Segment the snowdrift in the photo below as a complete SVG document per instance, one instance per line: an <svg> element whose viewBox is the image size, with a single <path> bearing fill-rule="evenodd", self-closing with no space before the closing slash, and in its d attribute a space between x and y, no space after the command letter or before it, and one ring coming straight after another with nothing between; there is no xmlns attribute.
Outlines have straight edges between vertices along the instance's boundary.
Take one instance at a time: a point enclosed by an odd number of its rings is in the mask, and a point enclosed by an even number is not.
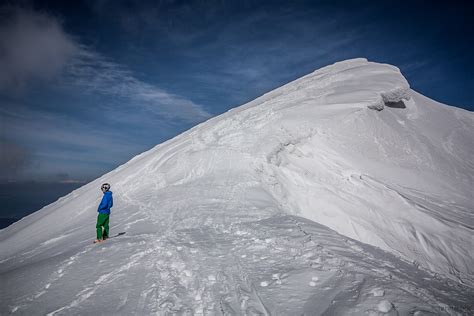
<svg viewBox="0 0 474 316"><path fill-rule="evenodd" d="M326 226L351 239L383 249L414 264L471 287L474 286L473 270L474 220L473 209L474 159L474 113L435 102L410 89L409 84L396 67L355 59L327 66L200 125L134 158L120 167L0 232L0 272L5 275L21 267L23 275L33 266L47 262L50 258L79 252L93 237L96 207L100 197L100 182L111 182L115 201L112 217L112 231L127 231L126 236L144 234L170 234L179 230L231 225L280 216L298 216ZM57 224L54 219L63 218L65 213L70 220ZM18 278L9 282L20 282Z"/></svg>

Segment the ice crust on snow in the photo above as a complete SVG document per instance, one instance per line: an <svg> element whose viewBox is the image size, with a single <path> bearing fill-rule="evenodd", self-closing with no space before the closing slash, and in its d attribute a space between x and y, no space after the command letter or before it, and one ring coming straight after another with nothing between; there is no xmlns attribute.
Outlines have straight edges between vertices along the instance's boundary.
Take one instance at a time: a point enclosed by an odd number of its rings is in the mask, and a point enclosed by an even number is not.
<svg viewBox="0 0 474 316"><path fill-rule="evenodd" d="M473 246L474 122L474 113L440 104L413 91L396 67L355 59L327 66L204 123L134 158L127 163L39 211L0 231L0 277L9 290L0 292L0 313L84 314L98 312L102 306L113 308L115 314L189 313L252 314L360 314L381 312L380 293L399 314L415 313L421 310L437 314L469 313L473 307ZM111 231L127 233L97 246L90 246L102 182L111 183L115 201L111 219ZM58 226L55 219L66 214L69 220ZM109 268L105 271L97 266L97 258Z"/></svg>

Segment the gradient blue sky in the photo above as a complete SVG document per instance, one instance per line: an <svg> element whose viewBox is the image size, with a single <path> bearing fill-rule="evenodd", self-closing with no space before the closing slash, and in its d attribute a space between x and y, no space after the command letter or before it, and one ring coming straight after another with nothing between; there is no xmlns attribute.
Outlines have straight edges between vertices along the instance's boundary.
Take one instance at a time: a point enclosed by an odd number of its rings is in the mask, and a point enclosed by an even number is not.
<svg viewBox="0 0 474 316"><path fill-rule="evenodd" d="M188 129L196 124L255 98L275 88L326 65L349 58L361 57L398 66L414 89L435 100L474 111L474 10L470 2L454 1L156 1L92 1L3 1L0 6L0 103L1 181L89 181L125 162L134 156Z"/></svg>

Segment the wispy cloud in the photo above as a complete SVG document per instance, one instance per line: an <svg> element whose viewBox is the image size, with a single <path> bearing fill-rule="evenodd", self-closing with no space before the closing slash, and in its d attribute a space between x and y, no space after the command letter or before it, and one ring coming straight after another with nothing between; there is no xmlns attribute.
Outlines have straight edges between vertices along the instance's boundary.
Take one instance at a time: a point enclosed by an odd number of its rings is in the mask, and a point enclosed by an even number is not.
<svg viewBox="0 0 474 316"><path fill-rule="evenodd" d="M185 97L171 93L155 85L139 79L130 69L112 61L92 49L82 46L80 52L67 69L71 84L85 88L88 92L128 99L130 103L158 115L163 118L175 120L182 120L188 123L195 123L200 122L212 116L203 106ZM171 28L168 22L164 22L163 10L167 10L169 6L163 2L151 4L137 2L131 4L133 14L120 3L112 1L89 2L95 12L118 18L123 29L132 32L134 37L140 37L143 29L162 30ZM176 7L171 4L172 9ZM195 32L187 32L191 34ZM147 41L148 44L153 44Z"/></svg>
<svg viewBox="0 0 474 316"><path fill-rule="evenodd" d="M80 88L80 92L97 93L107 97L117 97L126 100L127 106L144 109L164 118L180 120L194 123L199 122L211 116L204 108L185 97L170 93L153 84L138 79L130 69L113 61L96 51L91 47L87 47L65 32L60 22L54 17L47 14L17 7L6 6L0 8L0 92L6 96L19 91L24 91L29 83L53 79L62 84Z"/></svg>
<svg viewBox="0 0 474 316"><path fill-rule="evenodd" d="M98 93L102 95L121 98L128 99L131 106L137 107L141 107L162 117L170 119L178 119L190 122L198 122L210 117L209 113L205 111L203 107L186 98L170 93L156 86L137 79L131 71L125 67L108 59L96 52L83 46L81 46L74 58L68 63L65 73L65 84L79 87L89 93Z"/></svg>

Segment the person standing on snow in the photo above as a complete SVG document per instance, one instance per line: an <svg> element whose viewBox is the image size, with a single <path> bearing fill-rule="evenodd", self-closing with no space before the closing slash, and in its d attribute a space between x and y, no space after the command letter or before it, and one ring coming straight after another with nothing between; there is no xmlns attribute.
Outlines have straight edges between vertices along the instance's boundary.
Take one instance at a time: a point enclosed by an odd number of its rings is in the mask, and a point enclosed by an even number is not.
<svg viewBox="0 0 474 316"><path fill-rule="evenodd" d="M102 193L103 191L103 196L101 201L98 207L98 215L96 227L97 235L97 239L93 242L96 243L101 242L105 240L109 237L109 225L110 209L113 205L112 193L110 190L110 184L104 183L101 187Z"/></svg>

